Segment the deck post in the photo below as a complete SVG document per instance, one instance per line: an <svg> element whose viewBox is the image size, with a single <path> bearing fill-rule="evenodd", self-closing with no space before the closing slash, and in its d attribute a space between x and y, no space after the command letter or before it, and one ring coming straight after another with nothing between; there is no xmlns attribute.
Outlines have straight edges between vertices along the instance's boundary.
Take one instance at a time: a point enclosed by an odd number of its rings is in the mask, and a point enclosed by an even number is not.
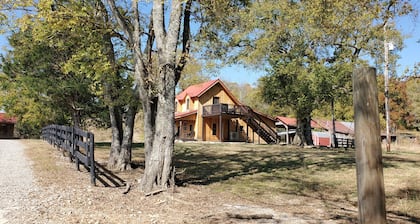
<svg viewBox="0 0 420 224"><path fill-rule="evenodd" d="M219 118L219 130L220 142L223 142L223 135L222 120L222 116L220 113Z"/></svg>

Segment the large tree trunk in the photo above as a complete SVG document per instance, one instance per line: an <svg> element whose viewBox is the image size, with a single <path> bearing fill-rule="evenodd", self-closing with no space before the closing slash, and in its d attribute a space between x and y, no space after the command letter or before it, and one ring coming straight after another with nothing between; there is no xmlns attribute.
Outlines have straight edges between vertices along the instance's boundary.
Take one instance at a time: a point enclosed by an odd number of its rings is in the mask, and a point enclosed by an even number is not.
<svg viewBox="0 0 420 224"><path fill-rule="evenodd" d="M106 54L108 61L111 65L112 69L108 77L104 77L103 81L105 88L105 98L109 108L109 112L112 134L111 147L107 167L112 170L127 170L131 169L131 155L133 138L134 122L137 111L137 106L138 100L137 93L137 89L132 92L132 100L121 99L121 96L118 96L119 84L122 79L120 75L118 66L116 62L116 56L114 52L114 46L112 42L112 38L110 33L106 32L103 36L104 46L104 51ZM109 21L108 14L105 6L102 1L97 0L98 17L98 21L103 21L105 28Z"/></svg>
<svg viewBox="0 0 420 224"><path fill-rule="evenodd" d="M297 139L293 142L301 146L309 146L313 145L312 133L311 128L311 116L310 114L298 113L297 118L297 124L296 137Z"/></svg>
<svg viewBox="0 0 420 224"><path fill-rule="evenodd" d="M153 189L166 189L169 185L169 180L171 176L172 166L172 160L174 144L174 108L175 86L174 71L169 68L167 65L162 71L162 73L166 78L162 80L161 87L161 93L157 98L156 107L150 108L153 114L156 114L156 118L154 119L154 123L149 124L149 126L154 126L154 134L148 136L149 139L144 140L149 143L145 145L146 156L145 165L145 171L141 181L141 187L144 192L149 192Z"/></svg>
<svg viewBox="0 0 420 224"><path fill-rule="evenodd" d="M132 5L133 19L130 21L121 14L114 0L107 0L111 10L119 26L124 33L125 38L133 52L135 69L134 70L137 81L139 85L139 93L143 108L144 116L145 146L145 170L140 185L142 191L149 192L155 189L163 190L169 187L171 176L174 172L172 165L172 157L174 146L174 122L175 100L175 88L177 80L179 80L180 74L185 65L187 56L189 49L189 20L190 12L185 12L184 17L184 33L182 43L183 47L179 61L176 57L180 34L182 13L184 9L190 10L192 1L175 0L171 2L171 7L165 7L166 1L158 0L153 0L153 6L147 38L147 42L143 52L140 44L142 34L145 30L140 30L140 18L137 0L132 0ZM169 20L165 20L165 15L170 15ZM169 9L171 13L165 13L165 9ZM155 58L158 62L155 68Z"/></svg>
<svg viewBox="0 0 420 224"><path fill-rule="evenodd" d="M128 108L127 112L121 115L119 110L114 107L110 107L110 117L111 123L112 137L111 148L108 163L107 165L108 169L117 170L131 170L131 156L133 133L134 127L134 123L136 112L136 108L132 107Z"/></svg>
<svg viewBox="0 0 420 224"><path fill-rule="evenodd" d="M146 157L145 164L145 171L141 181L141 189L145 192L149 192L155 189L159 190L168 188L171 177L171 172L175 172L172 165L172 159L174 147L174 137L175 133L174 129L175 95L175 91L176 83L179 77L179 72L176 60L176 52L180 29L183 4L182 1L172 1L171 12L168 31L165 31L164 10L163 1L155 0L153 4L152 19L153 17L153 30L156 35L156 44L158 60L158 73L154 82L154 88L157 94L147 97L155 99L154 104L147 104L151 107L148 114L152 115L155 114L156 118L151 118L145 121L145 127L151 128L151 132L147 137L153 139L147 139L146 142L150 142L145 146ZM150 131L145 128L145 132Z"/></svg>

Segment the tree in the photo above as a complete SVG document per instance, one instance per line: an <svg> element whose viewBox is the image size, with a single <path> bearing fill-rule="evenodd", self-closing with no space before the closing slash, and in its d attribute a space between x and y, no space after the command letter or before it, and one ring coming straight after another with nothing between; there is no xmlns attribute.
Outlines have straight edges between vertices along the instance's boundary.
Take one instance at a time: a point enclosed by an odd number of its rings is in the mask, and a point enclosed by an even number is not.
<svg viewBox="0 0 420 224"><path fill-rule="evenodd" d="M174 145L174 135L175 88L186 63L189 51L190 35L190 21L192 0L183 1L177 0L171 1L170 7L163 1L155 0L151 6L152 10L147 20L147 13L139 10L138 0L133 1L131 9L121 10L114 0L107 0L113 17L116 21L130 49L133 53L134 73L139 86L139 93L144 114L145 146L145 170L140 185L143 192L149 192L155 189L162 190L167 188L171 179L175 175L172 161ZM181 42L181 49L178 53L178 42ZM143 21L148 21L146 25ZM166 20L166 16L170 17Z"/></svg>
<svg viewBox="0 0 420 224"><path fill-rule="evenodd" d="M389 80L389 97L390 117L391 123L390 125L392 133L396 133L396 129L406 129L410 128L410 125L414 122L413 118L414 118L410 112L411 107L410 106L409 97L407 93L407 81L401 79L397 77L391 77ZM379 111L382 116L382 128L385 129L385 108L384 104L385 99L384 90L384 76L379 74L378 79L378 85Z"/></svg>
<svg viewBox="0 0 420 224"><path fill-rule="evenodd" d="M410 116L412 117L412 121L410 125L409 126L418 130L420 130L420 100L418 96L419 96L420 92L420 63L416 63L411 69L407 69L404 73L405 73L406 89L409 105Z"/></svg>
<svg viewBox="0 0 420 224"><path fill-rule="evenodd" d="M58 57L49 59L55 66L57 81L48 84L52 86L62 81L64 77L80 77L71 85L67 85L66 92L74 91L76 95L85 90L93 94L94 103L90 102L84 102L78 105L73 104L73 110L79 111L83 108L98 102L103 103L108 107L109 121L112 131L112 140L108 168L121 170L130 169L132 140L135 117L139 103L137 90L129 68L131 64L129 58L131 53L127 51L120 51L116 52L115 48L120 49L124 48L124 43L118 39L119 35L115 30L104 4L100 1L76 1L58 0L54 1L42 0L25 7L37 10L30 13L24 14L15 24L16 29L25 32L28 28L33 41L56 51ZM58 95L56 99L66 103L71 100L63 100L62 95ZM76 115L74 117L76 127L79 122ZM91 112L90 118L94 117Z"/></svg>
<svg viewBox="0 0 420 224"><path fill-rule="evenodd" d="M69 124L71 120L78 127L82 118L91 117L95 117L96 111L100 111L101 104L95 100L95 95L91 92L89 87L91 80L87 78L70 74L66 75L59 69L59 65L70 52L69 49L61 51L50 47L44 43L38 42L33 42L32 30L25 30L14 34L10 37L9 42L13 48L3 60L2 67L5 77L2 88L5 94L1 101L7 110L20 118L18 130L23 131L25 135L37 135L42 126L55 121L62 124Z"/></svg>
<svg viewBox="0 0 420 224"><path fill-rule="evenodd" d="M215 19L206 24L208 30L217 32L203 33L207 44L226 46L223 50L213 51L210 47L207 53L217 56L223 55L228 57L228 62L237 61L254 66L268 67L268 77L261 81L267 85L267 101L278 101L280 106L285 103L294 109L298 122L298 133L305 144L311 144L310 123L311 112L319 105L332 102L339 98L338 94L349 92L351 68L368 62L361 60L361 55L366 55L374 58L382 52L377 46L381 46L384 38L383 27L394 17L405 15L412 11L410 2L405 0L397 1L389 0L373 1L369 0L333 1L318 0L312 1L285 1L263 1L247 2L246 7L238 8L226 18L215 13L218 22L213 23ZM388 37L392 35L396 39L400 38L399 32L389 24ZM290 96L295 101L280 98ZM284 90L278 90L270 85L275 85ZM280 85L274 82L285 82Z"/></svg>
<svg viewBox="0 0 420 224"><path fill-rule="evenodd" d="M48 1L40 2L39 24L41 24L38 35L40 40L51 39L59 44L52 43L55 47L66 46L69 42L63 43L60 41L62 35L67 33L69 36L74 37L73 42L76 49L74 54L67 60L63 67L66 71L93 78L95 82L93 84L99 87L96 93L104 102L108 106L109 120L112 132L112 137L110 153L107 165L109 169L118 170L122 170L131 169L131 151L135 116L137 112L139 101L136 87L133 83L134 79L130 73L130 63L128 59L131 53L124 51L120 51L116 52L114 44L119 48L123 44L118 38L112 38L119 36L110 20L107 9L100 0L86 2L74 1L57 1L51 6ZM75 26L75 24L83 24L83 26ZM52 6L55 10L50 10Z"/></svg>
<svg viewBox="0 0 420 224"><path fill-rule="evenodd" d="M212 68L208 68L209 66L210 65L206 65L198 60L193 58L190 56L189 60L182 72L178 85L179 89L182 91L189 87L189 86L205 82L210 80L213 76L209 75L203 72Z"/></svg>

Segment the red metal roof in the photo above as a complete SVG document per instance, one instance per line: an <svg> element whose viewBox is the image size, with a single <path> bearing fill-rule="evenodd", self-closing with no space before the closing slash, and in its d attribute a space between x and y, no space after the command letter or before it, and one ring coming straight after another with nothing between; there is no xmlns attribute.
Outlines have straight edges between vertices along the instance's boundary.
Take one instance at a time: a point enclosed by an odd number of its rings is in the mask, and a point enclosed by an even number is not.
<svg viewBox="0 0 420 224"><path fill-rule="evenodd" d="M297 127L297 122L296 118L292 118L288 117L277 116L275 119L278 121L280 121L286 125L290 127ZM313 121L315 120L311 120L311 127L314 128L322 128L315 122Z"/></svg>
<svg viewBox="0 0 420 224"><path fill-rule="evenodd" d="M337 133L350 134L354 134L354 131L339 121L335 121L335 129ZM326 120L316 119L315 121L324 129L328 130L332 129L332 121L328 120Z"/></svg>
<svg viewBox="0 0 420 224"><path fill-rule="evenodd" d="M13 117L11 117L4 113L0 113L0 123L15 124L17 121L17 119Z"/></svg>
<svg viewBox="0 0 420 224"><path fill-rule="evenodd" d="M215 80L213 80L206 82L190 86L176 96L176 99L179 101L183 101L187 95L191 98L197 97L199 96L206 91L216 84L216 83L221 80L217 79Z"/></svg>
<svg viewBox="0 0 420 224"><path fill-rule="evenodd" d="M318 128L328 130L332 129L332 121L319 119L314 119L312 120L311 121L311 127L314 128ZM338 133L349 134L354 134L354 131L339 121L335 121L336 132ZM276 120L280 121L286 125L290 127L297 127L297 123L296 118L284 117L278 116L277 115Z"/></svg>
<svg viewBox="0 0 420 224"><path fill-rule="evenodd" d="M217 80L213 80L206 82L190 86L175 97L179 101L184 101L187 95L191 98L194 98L199 97L209 90L210 89L217 84L220 84L225 91L229 96L237 105L241 105L241 104L237 98L232 94L226 86L220 79L215 79Z"/></svg>
<svg viewBox="0 0 420 224"><path fill-rule="evenodd" d="M288 126L295 127L297 126L297 123L296 118L292 118L286 117L277 116L275 119L282 122L283 123Z"/></svg>

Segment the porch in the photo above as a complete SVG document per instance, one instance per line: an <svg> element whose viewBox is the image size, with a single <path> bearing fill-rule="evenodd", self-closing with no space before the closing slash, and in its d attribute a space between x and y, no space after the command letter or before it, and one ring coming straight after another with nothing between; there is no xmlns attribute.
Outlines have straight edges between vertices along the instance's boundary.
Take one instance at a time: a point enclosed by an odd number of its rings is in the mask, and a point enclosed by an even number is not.
<svg viewBox="0 0 420 224"><path fill-rule="evenodd" d="M219 115L203 117L203 140L206 141L232 142L244 142L248 140L248 134L244 126L244 122L237 116L230 115L224 114Z"/></svg>
<svg viewBox="0 0 420 224"><path fill-rule="evenodd" d="M211 105L207 105L203 106L203 111L202 116L205 117L216 116L224 114L229 115L234 115L239 116L244 115L244 113L242 109L242 106L227 104L215 104Z"/></svg>

